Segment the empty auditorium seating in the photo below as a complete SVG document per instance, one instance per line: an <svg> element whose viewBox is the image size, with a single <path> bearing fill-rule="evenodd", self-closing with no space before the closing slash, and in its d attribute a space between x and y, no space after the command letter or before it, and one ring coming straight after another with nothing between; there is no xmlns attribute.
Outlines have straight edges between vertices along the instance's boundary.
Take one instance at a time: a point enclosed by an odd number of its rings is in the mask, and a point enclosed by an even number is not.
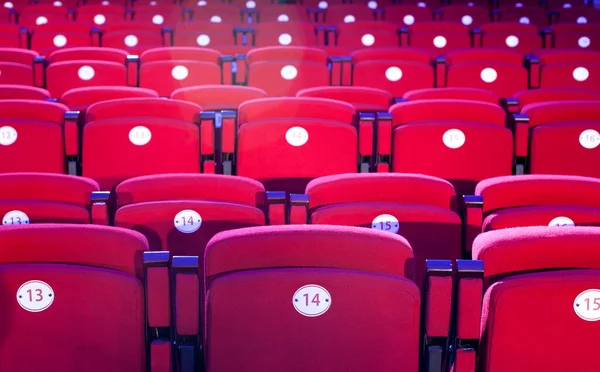
<svg viewBox="0 0 600 372"><path fill-rule="evenodd" d="M426 7L423 1L422 6L418 5L394 5L385 7L383 15L385 21L394 23L400 26L405 27L410 26L416 23L433 21L433 10Z"/></svg>
<svg viewBox="0 0 600 372"><path fill-rule="evenodd" d="M63 21L39 25L32 31L31 40L31 49L38 51L42 55L47 56L52 52L58 49L65 48L98 46L99 40L98 35L92 35L91 25L86 23Z"/></svg>
<svg viewBox="0 0 600 372"><path fill-rule="evenodd" d="M497 105L484 102L461 100L420 100L400 103L391 107L389 111L392 117L391 168L393 172L425 174L449 180L455 187L458 195L472 192L477 182L490 177L512 174L513 152L512 132L505 125L505 111ZM390 154L390 144L387 131L383 131L380 123L378 135L381 141L379 145L379 157Z"/></svg>
<svg viewBox="0 0 600 372"><path fill-rule="evenodd" d="M377 48L368 50L360 50L353 53L352 58L353 64L352 85L370 87L385 90L395 97L401 97L407 91L424 88L432 88L434 84L434 69L431 63L431 55L425 51L408 48Z"/></svg>
<svg viewBox="0 0 600 372"><path fill-rule="evenodd" d="M23 49L13 48L2 48L0 50L0 84L33 85L36 80L36 75L34 71L34 61L38 54L37 52ZM39 71L41 76L42 71Z"/></svg>
<svg viewBox="0 0 600 372"><path fill-rule="evenodd" d="M600 114L600 101L566 101L562 102L550 101L525 106L520 112L526 116L522 117L524 125L529 125L529 172L533 174L552 174L575 175L599 177L600 173L596 167L590 166L600 160L600 126L599 122Z"/></svg>
<svg viewBox="0 0 600 372"><path fill-rule="evenodd" d="M299 91L297 97L305 97L324 98L337 100L349 103L353 105L357 111L364 112L386 112L393 101L392 95L386 91L379 89L365 87L351 86L343 86L335 87L323 87L311 88Z"/></svg>
<svg viewBox="0 0 600 372"><path fill-rule="evenodd" d="M82 175L96 180L103 190L111 190L123 180L137 176L165 173L199 173L203 170L208 173L214 172L214 161L208 160L200 146L200 107L188 102L150 98L129 98L100 102L92 105L88 108L83 129Z"/></svg>
<svg viewBox="0 0 600 372"><path fill-rule="evenodd" d="M448 331L446 320L452 291L448 286L452 281L449 276L430 277L430 289L420 295L417 286L406 278L405 268L412 264L412 248L405 239L391 234L352 227L318 226L284 226L272 228L250 228L221 233L211 240L206 251L206 290L205 349L208 371L231 370L275 370L298 371L317 368L330 369L370 369L385 370L399 368L406 371L419 371L419 329L421 306L440 315L435 323L425 316L426 329L425 356L420 362L436 367L433 355L442 357L439 346L430 343L437 336L444 341ZM303 351L307 358L286 358L286 351L291 349ZM256 297L250 289L259 286L265 296ZM180 324L199 324L197 319L181 319ZM269 349L269 358L262 357L262 351ZM219 332L224 325L233 332ZM254 341L249 344L244 341L248 336ZM352 301L358 296L364 301ZM180 304L190 303L182 298ZM182 289L177 297L185 295Z"/></svg>
<svg viewBox="0 0 600 372"><path fill-rule="evenodd" d="M22 32L21 27L15 24L4 23L0 23L0 46L2 49L7 48L27 48L27 34Z"/></svg>
<svg viewBox="0 0 600 372"><path fill-rule="evenodd" d="M192 20L195 22L199 22L224 23L236 25L236 26L241 24L246 20L248 15L238 6L232 4L228 4L212 2L211 4L207 4L192 8Z"/></svg>
<svg viewBox="0 0 600 372"><path fill-rule="evenodd" d="M287 46L307 46L312 47L318 45L315 27L311 23L305 22L268 22L257 24L254 28L254 32L252 36L252 45L259 47L278 46L276 45Z"/></svg>
<svg viewBox="0 0 600 372"><path fill-rule="evenodd" d="M262 182L267 190L287 191L302 193L306 185L311 179L326 175L358 172L358 144L356 111L352 105L342 102L316 98L268 98L259 100L246 101L239 106L238 117L237 150L237 175L252 178ZM371 156L372 137L365 136L361 141L361 156Z"/></svg>
<svg viewBox="0 0 600 372"><path fill-rule="evenodd" d="M265 215L262 208L266 205L264 188L260 183L241 177L201 174L168 174L133 178L123 182L116 187L117 209L115 216L115 226L136 230L145 235L149 243L150 250L168 250L174 255L188 255L204 257L204 249L209 240L218 232L245 227L265 225Z"/></svg>
<svg viewBox="0 0 600 372"><path fill-rule="evenodd" d="M180 47L197 47L197 46L218 49L223 46L232 46L239 41L241 44L241 32L237 38L234 29L232 25L224 23L198 22L185 22L177 25L174 32L174 38L173 45Z"/></svg>
<svg viewBox="0 0 600 372"><path fill-rule="evenodd" d="M124 21L126 12L125 8L116 4L88 4L77 7L76 20L79 22L86 22L100 27L110 23Z"/></svg>
<svg viewBox="0 0 600 372"><path fill-rule="evenodd" d="M576 225L591 226L600 226L600 199L597 191L600 187L599 179L576 176L533 175L523 175L492 178L481 182L476 187L474 196L470 196L466 199L467 249L475 237L482 232L513 227L530 226L572 226Z"/></svg>
<svg viewBox="0 0 600 372"><path fill-rule="evenodd" d="M161 47L165 45L170 45L170 41L165 42L170 36L165 35L162 26L154 24L150 22L138 21L125 21L121 22L113 22L102 27L103 32L101 42L101 46L126 50L131 54L138 55L144 51L153 48Z"/></svg>
<svg viewBox="0 0 600 372"><path fill-rule="evenodd" d="M2 84L0 87L0 100L9 99L13 99L40 100L44 100L50 98L49 92L45 89L28 86L20 85Z"/></svg>
<svg viewBox="0 0 600 372"><path fill-rule="evenodd" d="M454 371L477 370L481 371L512 370L535 370L540 368L550 370L585 369L594 364L592 340L588 339L600 326L600 292L596 289L600 274L600 256L596 248L600 241L600 229L596 227L525 227L487 232L476 239L473 249L473 258L479 261L459 263L459 270L464 269L464 276L458 284L457 342L459 346L456 354ZM549 344L555 339L561 339L564 343L561 353L548 353ZM544 306L552 311L531 312Z"/></svg>
<svg viewBox="0 0 600 372"><path fill-rule="evenodd" d="M59 98L59 102L69 107L70 110L76 111L85 112L90 105L98 102L126 98L159 98L157 92L149 89L130 87L106 86L100 86L96 87L88 87L71 89L66 92Z"/></svg>
<svg viewBox="0 0 600 372"><path fill-rule="evenodd" d="M547 47L570 49L583 49L600 51L600 26L596 24L571 24L570 23L553 25L546 33L546 43Z"/></svg>
<svg viewBox="0 0 600 372"><path fill-rule="evenodd" d="M209 111L228 110L235 111L241 103L254 99L265 98L267 96L265 92L257 88L242 86L212 85L204 85L177 89L171 96L172 99L187 101L200 105L204 111ZM227 125L224 117L223 124L224 131ZM236 133L231 133L232 137ZM231 129L235 130L235 126ZM234 152L232 151L224 151L227 152Z"/></svg>
<svg viewBox="0 0 600 372"><path fill-rule="evenodd" d="M542 47L542 39L539 34L537 27L529 24L523 24L516 22L495 22L493 23L487 23L479 27L480 35L480 46L487 48L504 48L512 50L523 55L531 53Z"/></svg>
<svg viewBox="0 0 600 372"><path fill-rule="evenodd" d="M398 26L390 22L378 21L363 21L361 22L352 22L339 25L335 30L335 45L342 47L358 49L373 47L396 47L400 45L399 36L399 31ZM330 44L334 41L331 34L329 37Z"/></svg>
<svg viewBox="0 0 600 372"><path fill-rule="evenodd" d="M161 96L170 96L172 92L180 88L193 86L223 84L223 75L220 66L222 56L218 51L210 49L203 49L188 47L170 47L146 50L140 57L141 65L139 74L140 78L140 87L155 90Z"/></svg>
<svg viewBox="0 0 600 372"><path fill-rule="evenodd" d="M59 97L69 90L75 88L80 88L94 86L126 86L128 82L128 70L126 65L127 53L123 51L109 48L83 48L70 48L56 51L48 57L48 66L46 70L46 86L52 97Z"/></svg>
<svg viewBox="0 0 600 372"><path fill-rule="evenodd" d="M262 7L256 17L258 22L309 22L314 19L313 15L309 13L309 9L303 6L295 5L281 5L274 7Z"/></svg>
<svg viewBox="0 0 600 372"><path fill-rule="evenodd" d="M393 173L381 173L377 174L348 174L328 176L315 179L308 184L304 195L291 195L290 222L333 225L359 226L388 232L402 236L410 242L415 256L415 276L417 284L421 284L424 277L425 259L456 259L462 256L461 220L456 211L456 196L453 186L446 181L429 176Z"/></svg>
<svg viewBox="0 0 600 372"><path fill-rule="evenodd" d="M539 27L547 27L549 24L549 16L543 8L536 6L523 6L519 7L501 7L495 14L497 20L505 22L518 22L522 24L530 24Z"/></svg>
<svg viewBox="0 0 600 372"><path fill-rule="evenodd" d="M489 10L485 7L474 5L449 5L440 9L441 20L455 22L459 22L468 27L476 27L480 25L491 21Z"/></svg>
<svg viewBox="0 0 600 372"><path fill-rule="evenodd" d="M495 104L499 103L500 99L498 95L491 91L483 89L458 87L446 87L444 88L432 88L412 90L403 94L403 99L408 101L421 100L451 99L468 100L480 101Z"/></svg>
<svg viewBox="0 0 600 372"><path fill-rule="evenodd" d="M329 25L334 26L364 21L371 21L375 20L375 11L367 6L358 4L355 5L351 4L345 4L343 5L334 5L328 6L326 10L323 11L323 19L321 21Z"/></svg>
<svg viewBox="0 0 600 372"><path fill-rule="evenodd" d="M65 114L69 108L61 104L34 100L16 100L0 100L0 151L0 173L21 172L66 173L66 162L65 151L67 156L77 155L70 149L65 149L65 136L73 133L65 129Z"/></svg>
<svg viewBox="0 0 600 372"><path fill-rule="evenodd" d="M67 8L62 6L55 6L48 4L35 4L26 7L19 12L19 24L27 28L31 29L41 25L58 22L63 22L72 20Z"/></svg>
<svg viewBox="0 0 600 372"><path fill-rule="evenodd" d="M562 7L554 10L551 14L553 17L553 23L558 23L565 24L569 23L574 24L581 24L598 23L600 20L600 14L597 9L593 7L575 6L569 7Z"/></svg>
<svg viewBox="0 0 600 372"><path fill-rule="evenodd" d="M98 184L92 180L68 175L41 173L6 173L0 175L0 213L3 225L16 225L38 223L89 223L108 224L106 206L103 202L94 204L92 194L100 190Z"/></svg>
<svg viewBox="0 0 600 372"><path fill-rule="evenodd" d="M536 77L535 69L532 73L532 86L546 88L582 88L597 91L600 83L600 76L599 72L600 64L600 52L596 52L580 50L560 50L546 49L536 53L540 63L540 70Z"/></svg>
<svg viewBox="0 0 600 372"><path fill-rule="evenodd" d="M184 21L184 17L183 10L175 4L169 4L167 5L135 5L133 12L133 20L140 22L146 22L158 25L172 27L178 23Z"/></svg>
<svg viewBox="0 0 600 372"><path fill-rule="evenodd" d="M523 58L521 54L508 50L500 50L493 48L475 48L471 49L451 51L446 54L447 71L446 76L446 87L466 87L490 90L501 97L511 97L514 93L528 88L528 71L523 65Z"/></svg>
<svg viewBox="0 0 600 372"><path fill-rule="evenodd" d="M467 48L471 47L471 38L469 34L467 26L457 22L420 22L408 27L407 38L402 37L402 46L408 46L426 49L431 52L440 55L449 50L463 48Z"/></svg>
<svg viewBox="0 0 600 372"><path fill-rule="evenodd" d="M518 107L521 108L529 104L552 101L571 101L600 100L600 92L592 91L584 89L570 88L541 88L539 89L524 90L516 93L512 96L517 100Z"/></svg>
<svg viewBox="0 0 600 372"><path fill-rule="evenodd" d="M168 259L149 253L146 239L139 233L116 228L90 225L38 224L38 225L0 226L0 273L3 285L0 294L2 301L3 342L0 350L3 371L14 372L23 370L22 359L16 356L23 355L22 344L27 343L39 352L27 357L27 369L73 371L84 369L107 369L113 371L145 371L149 369L164 371L171 366L170 344L168 336L170 321L169 297ZM93 344L98 347L80 349L81 344Z"/></svg>
<svg viewBox="0 0 600 372"><path fill-rule="evenodd" d="M249 86L255 87L264 90L270 96L295 96L297 92L303 89L330 84L330 73L327 67L328 57L327 53L315 48L287 46L287 47L278 46L253 49L247 55L248 72L247 77Z"/></svg>

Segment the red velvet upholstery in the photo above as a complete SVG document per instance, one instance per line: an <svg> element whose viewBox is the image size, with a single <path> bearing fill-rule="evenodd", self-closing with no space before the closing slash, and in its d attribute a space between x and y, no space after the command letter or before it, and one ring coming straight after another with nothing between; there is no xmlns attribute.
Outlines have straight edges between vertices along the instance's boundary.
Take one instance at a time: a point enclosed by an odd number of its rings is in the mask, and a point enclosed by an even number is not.
<svg viewBox="0 0 600 372"><path fill-rule="evenodd" d="M99 190L98 184L91 180L79 177L55 174L33 173L9 173L0 175L0 216L5 216L12 211L21 211L28 217L24 220L18 218L11 221L7 218L3 218L3 224L55 223L91 223L91 193Z"/></svg>
<svg viewBox="0 0 600 372"><path fill-rule="evenodd" d="M206 327L206 362L208 371L243 369L249 371L280 370L292 371L344 369L372 369L383 370L400 368L404 371L418 371L420 297L417 287L403 277L405 264L412 256L410 245L402 237L357 228L324 226L277 227L244 229L220 234L210 241L206 256L207 280ZM328 311L319 317L303 317L294 309L293 295L301 286L317 283L328 291L332 302ZM264 296L252 295L253 289L262 288ZM306 357L290 357L289 350ZM224 326L235 331L219 332ZM358 295L363 301L352 301ZM264 350L269 350L269 357L265 357Z"/></svg>
<svg viewBox="0 0 600 372"><path fill-rule="evenodd" d="M30 226L0 226L0 275L3 284L0 293L3 303L0 320L2 324L4 341L0 350L3 371L14 372L23 370L23 356L26 352L22 345L27 345L36 350L35 355L27 355L27 369L36 370L73 372L78 371L146 371L145 294L142 266L142 253L147 250L147 243L141 234L121 229L89 225L34 225ZM36 313L24 310L15 297L21 285L32 280L43 281L51 287L56 298L45 310ZM92 344L97 347L80 348L82 344ZM42 297L49 294L41 292Z"/></svg>
<svg viewBox="0 0 600 372"><path fill-rule="evenodd" d="M600 172L597 168L589 165L600 161L600 150L598 146L600 139L597 134L600 129L600 124L598 120L600 112L600 103L596 101L567 101L563 102L545 102L528 105L522 109L522 113L529 115L530 141L530 174L553 174L576 175L596 177L600 176Z"/></svg>
<svg viewBox="0 0 600 372"><path fill-rule="evenodd" d="M198 116L202 108L189 102L151 98L129 98L96 103L89 107L86 116L86 124L83 130L83 176L95 179L104 190L110 190L125 179L142 175L179 172L184 173L200 173L200 136ZM151 133L149 138L146 131L137 127L144 127ZM134 144L132 140L140 141L141 145Z"/></svg>

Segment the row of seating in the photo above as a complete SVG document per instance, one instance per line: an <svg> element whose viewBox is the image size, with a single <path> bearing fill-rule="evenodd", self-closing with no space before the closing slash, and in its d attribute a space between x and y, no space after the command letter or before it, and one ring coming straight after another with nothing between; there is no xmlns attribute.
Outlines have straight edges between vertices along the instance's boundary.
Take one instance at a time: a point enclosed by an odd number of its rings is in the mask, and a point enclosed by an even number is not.
<svg viewBox="0 0 600 372"><path fill-rule="evenodd" d="M385 22L361 22L346 24L336 28L316 28L307 23L262 23L250 28L237 28L227 24L203 23L187 23L178 25L174 30L149 26L132 21L113 25L104 32L96 32L87 24L73 22L39 26L31 34L16 25L0 25L0 42L3 47L33 49L46 56L57 50L69 48L99 46L124 49L131 54L140 54L149 49L164 46L210 47L220 50L225 54L245 54L250 47L279 46L294 46L327 47L336 55L348 55L351 49L370 47L416 47L425 49L437 54L456 49L485 47L508 49L527 55L542 48L598 50L596 39L600 33L600 25L557 25L539 32L534 26L509 22L489 23L470 31L460 23L444 22L433 22L421 23L410 28L399 30L395 25Z"/></svg>
<svg viewBox="0 0 600 372"><path fill-rule="evenodd" d="M594 338L600 324L600 293L597 289L600 231L598 227L524 227L488 232L478 237L473 246L474 261L429 260L422 291L410 277L413 255L412 243L400 236L361 228L328 226L280 226L245 228L218 234L208 244L203 265L193 256L174 257L172 261L162 252L150 252L147 240L139 233L114 227L42 224L0 227L3 321L14 326L4 328L0 355L6 372L23 371L22 363L15 357L23 354L23 342L40 351L27 359L30 370L91 371L171 371L174 360L178 370L200 370L203 363L208 371L322 370L435 371L459 371L535 370L542 365L548 370L589 369L593 364ZM544 350L555 337L565 340L564 353L548 353ZM543 304L552 308L552 312L531 312ZM78 345L91 343L97 347L81 349Z"/></svg>
<svg viewBox="0 0 600 372"><path fill-rule="evenodd" d="M326 51L316 48L294 47L270 47L253 49L248 54L234 57L224 56L216 50L185 47L168 47L148 50L139 57L127 55L125 51L107 48L76 48L57 51L46 60L42 59L34 52L18 49L0 48L0 84L45 87L53 98L59 98L71 89L101 86L136 86L155 90L161 96L167 97L180 88L208 85L231 84L243 84L264 90L269 96L294 96L301 90L315 87L344 85L382 89L398 99L411 90L443 87L484 89L502 98L509 98L528 88L570 88L597 91L600 84L598 68L600 61L600 52L569 50L540 50L535 55L526 57L512 51L487 48L455 50L436 58L426 51L412 48L379 48L358 50L346 58L329 57Z"/></svg>
<svg viewBox="0 0 600 372"><path fill-rule="evenodd" d="M537 7L504 7L491 12L487 7L472 5L450 5L435 9L417 5L394 5L379 9L372 9L364 5L335 5L319 11L310 8L294 5L283 5L265 8L259 11L244 9L231 5L215 5L192 8L179 7L172 5L138 6L130 10L118 5L84 5L72 11L63 6L43 5L28 6L17 13L13 7L6 12L5 21L19 23L28 28L41 25L74 20L102 26L125 20L133 20L171 27L180 22L189 21L200 21L223 22L236 24L268 22L287 22L291 21L316 22L331 25L361 21L386 20L404 26L411 25L416 22L437 20L460 22L466 26L475 26L492 21L512 21L536 25L542 27L557 23L577 23L581 24L592 23L600 19L598 11L590 7L563 7L550 11Z"/></svg>
<svg viewBox="0 0 600 372"><path fill-rule="evenodd" d="M361 114L352 104L330 98L352 97L354 93L367 95L385 105L385 92L319 90L302 92L301 97L251 99L241 103L235 112L204 111L198 104L175 99L150 98L153 92L139 91L107 90L114 100L103 100L99 92L84 88L72 96L75 104L100 98L100 102L91 104L84 115L62 104L39 101L10 99L0 101L2 143L0 172L27 171L76 174L80 166L82 175L96 180L103 190L110 190L127 178L144 175L166 173L218 173L235 174L261 181L269 191L303 192L307 183L317 177L342 173L371 172L422 173L450 180L461 195L471 193L476 183L484 179L526 171L533 174L560 174L599 177L598 169L588 165L599 160L600 129L598 125L599 101L550 101L526 105L513 121L498 104L466 99L417 99L393 105L388 112ZM205 91L179 91L181 97L204 97L208 94L230 95L233 90L210 87ZM262 94L243 87L238 98Z"/></svg>

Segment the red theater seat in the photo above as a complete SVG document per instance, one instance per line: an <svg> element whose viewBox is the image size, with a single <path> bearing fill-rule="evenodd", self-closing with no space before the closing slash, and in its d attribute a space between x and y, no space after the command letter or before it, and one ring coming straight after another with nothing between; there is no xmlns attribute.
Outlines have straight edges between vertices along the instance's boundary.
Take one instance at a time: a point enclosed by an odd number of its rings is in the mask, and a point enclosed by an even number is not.
<svg viewBox="0 0 600 372"><path fill-rule="evenodd" d="M265 92L257 88L241 86L215 85L206 85L204 86L190 87L178 89L171 94L172 99L187 101L200 105L206 111L231 110L236 111L239 105L244 102L255 99L264 98L267 96ZM235 126L231 129L235 130ZM223 125L226 125L224 121Z"/></svg>
<svg viewBox="0 0 600 372"><path fill-rule="evenodd" d="M549 17L546 10L537 6L525 6L523 7L503 7L498 10L497 15L497 20L504 22L518 22L522 24L530 24L539 27L547 27L549 24Z"/></svg>
<svg viewBox="0 0 600 372"><path fill-rule="evenodd" d="M442 21L458 22L468 27L478 27L479 25L487 23L491 21L490 12L486 7L474 5L473 6L465 5L449 5L451 6L446 6L440 9L440 16Z"/></svg>
<svg viewBox="0 0 600 372"><path fill-rule="evenodd" d="M563 23L582 24L592 24L600 22L600 12L593 7L583 6L575 6L566 8L562 7L554 10L555 19L553 23L558 23L565 24Z"/></svg>
<svg viewBox="0 0 600 372"><path fill-rule="evenodd" d="M389 111L392 116L392 172L425 174L449 180L454 185L459 195L472 192L477 182L492 177L512 174L513 154L513 142L512 133L505 125L506 115L503 109L497 105L484 102L461 100L419 100L409 102L399 103L391 107ZM379 138L387 137L380 126Z"/></svg>
<svg viewBox="0 0 600 372"><path fill-rule="evenodd" d="M220 67L221 55L218 51L210 49L202 49L190 47L169 47L146 50L140 57L141 65L139 74L140 78L140 87L154 90L161 96L170 96L172 92L180 88L193 86L223 84L223 73Z"/></svg>
<svg viewBox="0 0 600 372"><path fill-rule="evenodd" d="M83 129L83 176L96 180L103 190L111 190L119 183L129 178L138 176L165 173L201 173L200 122L199 116L201 107L188 102L150 98L131 98L100 102L89 106L86 115L86 123Z"/></svg>
<svg viewBox="0 0 600 372"><path fill-rule="evenodd" d="M163 34L163 29L161 25L157 25L150 22L138 21L128 21L124 22L114 22L103 27L102 43L101 46L125 50L132 54L140 54L144 51L150 49L170 45L170 41Z"/></svg>
<svg viewBox="0 0 600 372"><path fill-rule="evenodd" d="M546 38L546 44L555 48L570 49L580 49L600 51L600 26L596 24L575 24L560 24L554 25L550 28Z"/></svg>
<svg viewBox="0 0 600 372"><path fill-rule="evenodd" d="M307 8L303 6L293 5L279 5L274 7L267 7L260 9L257 18L258 22L279 22L283 23L288 22L312 22L314 18Z"/></svg>
<svg viewBox="0 0 600 372"><path fill-rule="evenodd" d="M527 115L529 126L529 171L533 174L556 174L600 177L600 170L591 165L600 161L600 101L566 101L562 102L551 101L524 106L521 113Z"/></svg>
<svg viewBox="0 0 600 372"><path fill-rule="evenodd" d="M446 79L446 87L466 87L490 90L501 97L511 97L516 92L528 88L528 71L523 65L523 55L511 51L494 49L475 48L471 49L453 51L446 53L447 70Z"/></svg>
<svg viewBox="0 0 600 372"><path fill-rule="evenodd" d="M512 97L518 100L519 109L529 104L553 101L581 101L590 100L595 101L600 100L600 92L597 92L583 89L571 88L542 88L538 89L525 90L515 93Z"/></svg>
<svg viewBox="0 0 600 372"><path fill-rule="evenodd" d="M311 23L305 22L269 22L257 24L254 28L253 45L259 47L278 46L276 45L287 46L315 46L319 44L317 38L315 28Z"/></svg>
<svg viewBox="0 0 600 372"><path fill-rule="evenodd" d="M542 39L539 34L537 27L527 24L521 24L517 22L496 22L484 24L480 27L481 33L480 46L486 48L502 48L512 50L523 55L531 53L542 47Z"/></svg>
<svg viewBox="0 0 600 372"><path fill-rule="evenodd" d="M303 89L321 86L330 85L331 77L327 66L328 60L328 54L320 49L290 46L285 47L279 46L253 49L247 54L248 72L248 85L264 90L270 96L295 96L297 92Z"/></svg>
<svg viewBox="0 0 600 372"><path fill-rule="evenodd" d="M47 88L53 97L59 97L69 90L75 88L79 88L91 86L123 86L127 85L127 70L124 64L115 62L92 60L77 60L73 61L68 61L52 63L47 69L46 74Z"/></svg>
<svg viewBox="0 0 600 372"><path fill-rule="evenodd" d="M297 97L308 97L332 99L349 103L353 105L357 111L368 112L373 112L380 111L386 112L393 100L392 95L383 90L365 87L351 86L340 86L338 87L319 87L306 89L298 92Z"/></svg>
<svg viewBox="0 0 600 372"><path fill-rule="evenodd" d="M385 7L384 10L383 19L388 22L392 22L403 27L411 26L416 23L433 21L433 12L431 8L426 8L424 2L422 7L418 5L394 5Z"/></svg>
<svg viewBox="0 0 600 372"><path fill-rule="evenodd" d="M395 97L401 97L407 91L424 88L434 88L434 69L431 63L431 55L425 51L408 48L378 48L374 49L356 51L352 55L353 66L352 85L375 88L385 90Z"/></svg>
<svg viewBox="0 0 600 372"><path fill-rule="evenodd" d="M337 46L341 47L357 49L373 47L395 47L399 46L398 26L392 23L380 21L362 21L343 24L337 27L335 37Z"/></svg>
<svg viewBox="0 0 600 372"><path fill-rule="evenodd" d="M456 259L462 256L462 224L459 216L456 212L456 196L453 186L446 181L432 177L420 175L391 173L377 174L349 174L321 177L310 182L307 186L305 195L291 195L290 223L302 223L334 225L357 226L384 231L402 236L412 243L416 265L415 280L420 287L424 279L425 259ZM304 199L304 203L297 202Z"/></svg>
<svg viewBox="0 0 600 372"><path fill-rule="evenodd" d="M174 38L174 46L183 47L194 47L217 48L221 46L231 46L235 45L237 39L242 39L234 37L234 28L231 24L221 23L199 22L187 22L179 24L175 29Z"/></svg>
<svg viewBox="0 0 600 372"><path fill-rule="evenodd" d="M97 87L89 87L77 88L69 90L62 95L59 100L60 102L69 107L70 110L85 112L90 105L104 101L128 98L159 98L157 92L149 89L130 87L99 86Z"/></svg>
<svg viewBox="0 0 600 372"><path fill-rule="evenodd" d="M482 232L514 227L531 226L600 226L600 200L598 190L600 190L600 180L592 178L573 176L535 175L498 177L482 181L477 185L474 196L469 196L467 203L466 217L468 226L467 246L470 250L471 243L476 236Z"/></svg>
<svg viewBox="0 0 600 372"><path fill-rule="evenodd" d="M169 174L163 175L137 177L123 182L116 188L117 204L118 209L115 215L115 226L136 230L145 235L149 243L150 250L162 250L169 251L174 255L190 255L204 257L204 250L209 240L218 232L245 227L265 225L265 214L261 209L264 205L265 191L263 186L258 182L241 177L201 174Z"/></svg>
<svg viewBox="0 0 600 372"><path fill-rule="evenodd" d="M133 14L133 20L140 22L148 22L156 25L172 27L180 22L185 21L184 16L183 9L177 5L173 4L167 5L139 5L134 7Z"/></svg>
<svg viewBox="0 0 600 372"><path fill-rule="evenodd" d="M594 227L526 227L492 231L481 235L475 240L473 251L474 263L462 262L457 267L466 269L458 285L457 344L461 345L457 350L454 371L481 371L554 370L586 369L595 364L593 334L600 330L600 305L600 291L596 289L600 276L600 251L596 249L600 241L600 228ZM560 353L548 353L549 341L560 338L564 343ZM531 312L539 307L547 307L553 311ZM474 277L477 268L481 269L479 277Z"/></svg>
<svg viewBox="0 0 600 372"><path fill-rule="evenodd" d="M77 8L76 19L79 22L84 22L92 24L98 27L102 27L107 24L124 21L126 16L126 12L125 8L119 5L101 5L93 4L87 5L87 4Z"/></svg>
<svg viewBox="0 0 600 372"><path fill-rule="evenodd" d="M33 100L0 100L0 139L2 146L0 146L0 173L23 172L65 173L66 167L65 149L64 116L68 108L62 104ZM67 150L67 155L75 155L77 154Z"/></svg>
<svg viewBox="0 0 600 372"><path fill-rule="evenodd" d="M375 21L375 11L367 6L363 5L345 4L343 5L330 5L324 12L324 18L323 22L328 25L335 26L339 25L365 21Z"/></svg>
<svg viewBox="0 0 600 372"><path fill-rule="evenodd" d="M0 48L0 84L25 85L34 85L36 78L34 71L34 59L38 56L38 52L16 48Z"/></svg>
<svg viewBox="0 0 600 372"><path fill-rule="evenodd" d="M192 16L192 20L196 22L227 23L238 26L247 20L247 16L239 6L221 3L214 3L206 6L200 6L192 9L193 13Z"/></svg>
<svg viewBox="0 0 600 372"><path fill-rule="evenodd" d="M360 228L327 226L284 226L241 229L217 235L208 245L206 256L206 349L207 371L230 370L264 371L269 370L302 371L314 369L364 369L419 371L419 329L421 303L437 309L444 319L452 290L446 286L452 281L449 277L431 277L441 290L420 295L417 286L405 277L405 267L410 264L413 254L409 243L401 237ZM287 357L286 350L301 350L311 357L296 359ZM266 295L259 299L249 293L259 285ZM261 350L269 349L270 358L261 358ZM358 303L349 300L357 295L365 300ZM218 332L224 326L236 331ZM277 327L273 325L273 314L277 314ZM436 334L435 330L428 328L427 335ZM244 341L247 336L254 341L250 344ZM273 313L265 312L265 308L271 309ZM441 328L448 325L440 321Z"/></svg>
<svg viewBox="0 0 600 372"><path fill-rule="evenodd" d="M157 338L155 334L162 326L169 332L169 280L167 270L168 259L163 262L149 252L146 240L140 233L110 227L89 225L39 224L38 225L0 226L0 275L3 284L0 295L3 304L1 322L5 339L0 350L3 372L23 371L22 357L24 343L32 346L38 353L27 357L27 369L73 372L83 369L91 371L108 370L119 372L162 370L158 366L171 366L169 340ZM98 347L80 349L80 344L93 344Z"/></svg>
<svg viewBox="0 0 600 372"><path fill-rule="evenodd" d="M0 85L0 100L10 99L29 100L44 100L50 98L49 92L45 89L27 86L17 85L11 85L8 84L4 85Z"/></svg>
<svg viewBox="0 0 600 372"><path fill-rule="evenodd" d="M488 90L473 88L459 88L433 88L413 90L404 94L403 98L408 101L421 100L453 99L466 100L471 100L491 103L494 104L498 104L500 100L499 96L493 92Z"/></svg>
<svg viewBox="0 0 600 372"><path fill-rule="evenodd" d="M15 24L4 23L0 23L0 44L2 47L2 49L7 48L26 48L27 46L26 33L24 39L21 33L21 27Z"/></svg>
<svg viewBox="0 0 600 372"><path fill-rule="evenodd" d="M600 90L600 52L596 52L579 50L546 50L548 49L536 53L540 61L539 86L543 88L580 88L597 91ZM533 84L538 83L533 80Z"/></svg>
<svg viewBox="0 0 600 372"><path fill-rule="evenodd" d="M432 53L441 55L450 50L471 47L471 39L467 27L460 23L456 22L420 22L410 26L408 29L408 46L425 49Z"/></svg>
<svg viewBox="0 0 600 372"><path fill-rule="evenodd" d="M37 51L42 55L48 56L52 52L59 49L65 48L98 46L98 38L92 36L91 25L86 23L70 22L57 22L38 26L32 31L31 40L31 48Z"/></svg>
<svg viewBox="0 0 600 372"><path fill-rule="evenodd" d="M19 24L29 29L32 29L38 26L50 23L70 21L71 19L67 8L62 6L56 6L45 4L39 4L37 5L32 5L28 6L19 12Z"/></svg>
<svg viewBox="0 0 600 372"><path fill-rule="evenodd" d="M237 154L237 174L263 182L267 190L280 190L301 193L311 179L326 175L357 172L358 168L357 159L358 154L357 117L353 106L343 102L314 98L268 98L244 102L240 105L238 113ZM370 138L364 138L369 151L363 155L371 155Z"/></svg>

